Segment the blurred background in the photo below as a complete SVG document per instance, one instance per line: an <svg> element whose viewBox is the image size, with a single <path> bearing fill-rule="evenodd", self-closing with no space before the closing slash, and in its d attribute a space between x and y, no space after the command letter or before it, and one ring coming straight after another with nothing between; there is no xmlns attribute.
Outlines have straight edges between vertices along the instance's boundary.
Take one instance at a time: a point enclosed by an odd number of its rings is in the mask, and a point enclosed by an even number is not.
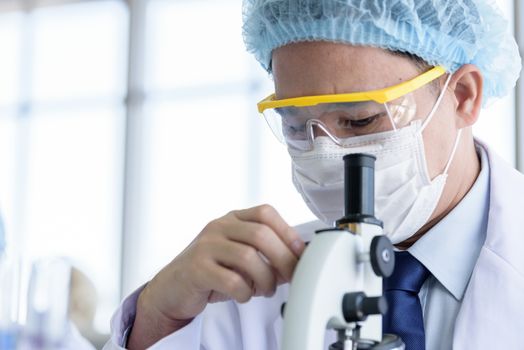
<svg viewBox="0 0 524 350"><path fill-rule="evenodd" d="M0 209L5 220L9 246L31 257L60 256L68 258L80 272L73 278L78 306L96 309L94 329L83 332L95 343L101 343L109 330L109 319L122 298L144 283L173 258L196 236L207 222L232 210L267 203L274 205L289 223L294 224L314 219L291 184L289 159L285 148L278 143L256 110L256 102L273 91L271 80L244 49L241 33L241 0L0 0ZM475 131L478 137L489 143L511 164L524 170L524 129L519 95L521 88L515 94L497 102L485 110ZM498 0L520 39L519 18L524 18L516 0Z"/></svg>

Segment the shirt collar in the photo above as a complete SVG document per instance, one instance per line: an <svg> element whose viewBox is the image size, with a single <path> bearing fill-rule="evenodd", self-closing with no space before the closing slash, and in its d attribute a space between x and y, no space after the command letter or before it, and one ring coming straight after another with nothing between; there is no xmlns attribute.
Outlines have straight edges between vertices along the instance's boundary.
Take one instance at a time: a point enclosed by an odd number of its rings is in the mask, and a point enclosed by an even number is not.
<svg viewBox="0 0 524 350"><path fill-rule="evenodd" d="M408 250L413 256L419 260L446 289L458 300L462 299L486 236L489 205L489 165L486 151L478 145L477 150L481 159L481 171L474 184L470 190L454 209L433 227Z"/></svg>

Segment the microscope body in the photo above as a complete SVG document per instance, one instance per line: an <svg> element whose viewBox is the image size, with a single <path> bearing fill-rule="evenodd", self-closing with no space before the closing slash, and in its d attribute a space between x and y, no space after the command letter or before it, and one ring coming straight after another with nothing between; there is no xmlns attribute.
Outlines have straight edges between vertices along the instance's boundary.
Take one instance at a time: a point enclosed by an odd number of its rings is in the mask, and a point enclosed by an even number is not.
<svg viewBox="0 0 524 350"><path fill-rule="evenodd" d="M283 349L290 349L317 350L322 349L326 329L344 330L353 328L354 324L347 322L342 308L345 295L352 292L363 292L369 296L380 296L382 292L382 279L374 274L370 263L369 248L372 238L380 234L381 230L379 226L367 224L361 224L362 236L350 232L344 229L332 229L318 232L303 254L297 267L291 285L289 297L285 307ZM382 337L381 317L372 314L360 330L363 337L379 341Z"/></svg>
<svg viewBox="0 0 524 350"><path fill-rule="evenodd" d="M374 218L374 156L359 154L353 154L344 157L345 167L345 216L336 222L336 227L317 231L301 257L292 278L288 300L283 309L284 317L283 350L319 350L323 348L326 329L332 329L338 332L338 342L330 346L330 350L348 349L403 350L404 346L400 338L392 335L382 336L382 316L387 310L387 302L382 296L382 277L389 277L394 271L394 255L392 243L383 235L382 222Z"/></svg>

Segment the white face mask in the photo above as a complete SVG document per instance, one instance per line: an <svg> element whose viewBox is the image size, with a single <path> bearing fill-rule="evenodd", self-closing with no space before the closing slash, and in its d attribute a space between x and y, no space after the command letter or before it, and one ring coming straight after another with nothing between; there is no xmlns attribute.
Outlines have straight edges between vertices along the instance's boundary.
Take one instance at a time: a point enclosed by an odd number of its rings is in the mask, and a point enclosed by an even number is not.
<svg viewBox="0 0 524 350"><path fill-rule="evenodd" d="M289 152L292 158L293 182L308 206L319 219L330 225L344 216L344 164L342 160L344 155L354 153L365 153L374 155L377 159L375 170L375 216L384 222L384 234L388 236L394 244L400 243L413 235L427 222L438 203L445 185L449 168L459 143L462 129L458 131L455 143L444 172L431 180L428 173L422 133L435 113L444 94L442 93L423 125L420 119L399 130L344 139L343 146L336 145L329 137L315 137L313 151L301 152L290 148ZM449 78L443 90L444 92L449 82Z"/></svg>

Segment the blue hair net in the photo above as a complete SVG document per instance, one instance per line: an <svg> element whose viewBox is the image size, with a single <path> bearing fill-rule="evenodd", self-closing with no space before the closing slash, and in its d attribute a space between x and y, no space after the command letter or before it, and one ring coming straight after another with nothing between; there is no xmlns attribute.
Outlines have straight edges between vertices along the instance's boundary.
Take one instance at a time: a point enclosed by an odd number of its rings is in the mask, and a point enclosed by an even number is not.
<svg viewBox="0 0 524 350"><path fill-rule="evenodd" d="M510 33L508 24L494 0L288 0L244 0L243 12L244 22L243 28L244 40L248 51L252 52L265 69L270 71L272 51L276 48L295 42L310 41L328 41L375 47L410 53L419 56L431 65L443 65L449 72L454 72L465 64L474 64L482 71L484 78L484 101L508 94L515 84L521 70L521 61L518 48L514 38Z"/></svg>

